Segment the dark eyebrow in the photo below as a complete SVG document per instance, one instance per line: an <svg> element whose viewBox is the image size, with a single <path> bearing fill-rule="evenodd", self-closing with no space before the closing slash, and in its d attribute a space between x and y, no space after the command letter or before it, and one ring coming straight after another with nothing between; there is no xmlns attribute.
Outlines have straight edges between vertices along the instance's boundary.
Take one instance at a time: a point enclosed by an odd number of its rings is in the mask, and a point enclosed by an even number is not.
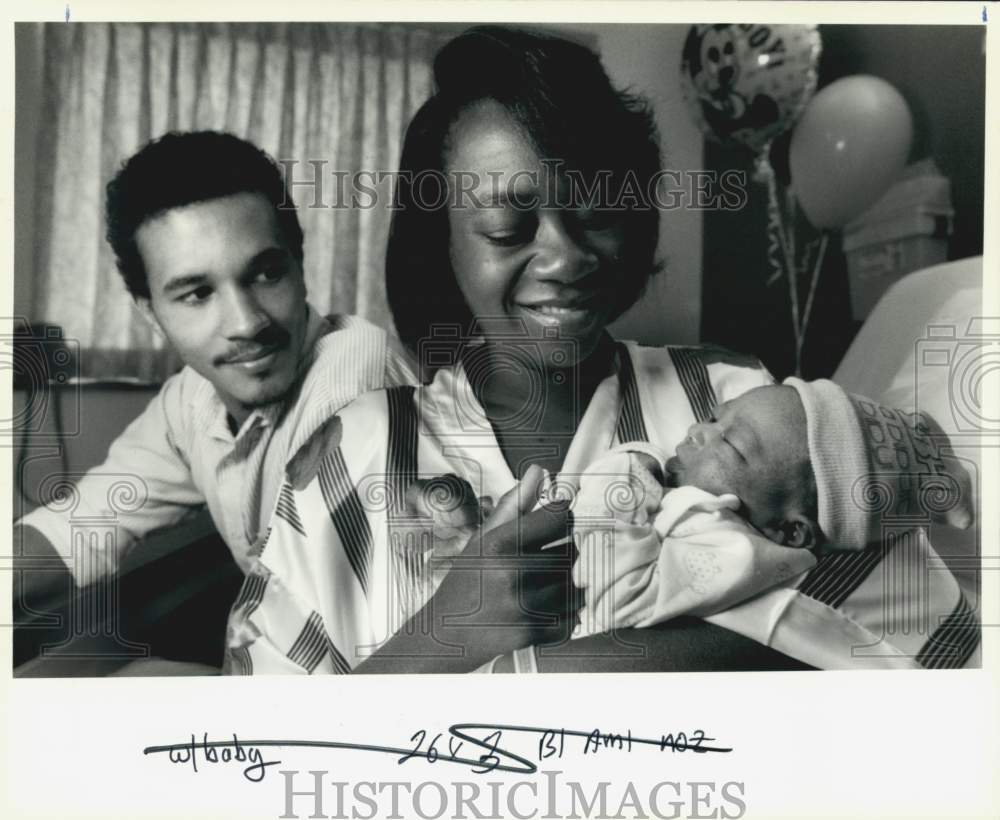
<svg viewBox="0 0 1000 820"><path fill-rule="evenodd" d="M291 255L287 249L275 245L264 249L253 256L244 267L244 276L251 276L268 264L288 261ZM176 277L164 285L163 292L168 295L209 283L211 277L206 273L193 273Z"/></svg>
<svg viewBox="0 0 1000 820"><path fill-rule="evenodd" d="M202 273L196 273L177 277L166 283L162 289L163 293L168 295L183 290L198 286L206 283L208 279L207 275Z"/></svg>
<svg viewBox="0 0 1000 820"><path fill-rule="evenodd" d="M249 260L245 267L247 271L255 270L269 263L282 262L288 261L291 257L290 253L286 248L275 246L262 250Z"/></svg>
<svg viewBox="0 0 1000 820"><path fill-rule="evenodd" d="M507 189L492 190L480 200L486 208L495 208L510 206L516 209L522 209L526 210L534 208L540 200L540 196L534 185L523 185L519 191L511 192Z"/></svg>

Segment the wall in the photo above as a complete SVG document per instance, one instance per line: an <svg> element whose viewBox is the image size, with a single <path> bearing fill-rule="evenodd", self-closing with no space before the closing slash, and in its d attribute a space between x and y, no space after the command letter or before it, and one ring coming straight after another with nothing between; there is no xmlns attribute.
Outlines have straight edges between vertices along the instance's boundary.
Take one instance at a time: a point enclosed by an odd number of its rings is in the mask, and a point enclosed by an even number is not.
<svg viewBox="0 0 1000 820"><path fill-rule="evenodd" d="M652 103L661 137L665 167L687 171L703 168L703 144L701 134L690 119L680 91L679 74L682 46L689 27L685 25L576 25L566 28L594 35L605 66L614 83L643 94ZM664 262L664 269L651 281L644 297L612 328L616 335L649 344L694 343L699 340L701 308L702 212L690 208L662 212L658 255Z"/></svg>

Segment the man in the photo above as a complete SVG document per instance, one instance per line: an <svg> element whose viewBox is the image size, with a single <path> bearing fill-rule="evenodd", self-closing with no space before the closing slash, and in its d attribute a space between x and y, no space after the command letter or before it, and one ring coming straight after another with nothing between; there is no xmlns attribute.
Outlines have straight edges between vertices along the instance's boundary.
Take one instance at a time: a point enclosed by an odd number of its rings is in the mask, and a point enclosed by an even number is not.
<svg viewBox="0 0 1000 820"><path fill-rule="evenodd" d="M336 436L335 414L358 394L389 385L413 382L413 371L403 355L395 353L383 331L354 316L322 318L307 304L303 270L303 236L293 204L276 163L258 148L233 136L216 132L168 133L131 156L107 187L107 235L126 285L140 311L187 365L166 382L147 408L112 444L106 460L77 483L78 503L70 513L41 507L15 524L14 544L22 544L23 568L32 565L28 557L61 558L77 587L116 572L123 554L147 533L178 522L193 510L206 504L218 531L245 572L262 542L286 468L305 442L324 425ZM108 506L109 476L134 476L140 504L116 510L117 538L96 548L71 550L71 519L103 514ZM25 571L20 580L24 603L37 605L70 586L64 573Z"/></svg>

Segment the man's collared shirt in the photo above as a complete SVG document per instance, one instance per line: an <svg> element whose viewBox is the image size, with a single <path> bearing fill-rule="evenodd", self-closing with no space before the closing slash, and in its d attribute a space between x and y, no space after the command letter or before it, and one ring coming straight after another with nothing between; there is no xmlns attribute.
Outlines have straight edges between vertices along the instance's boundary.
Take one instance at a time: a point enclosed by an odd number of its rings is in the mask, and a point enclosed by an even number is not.
<svg viewBox="0 0 1000 820"><path fill-rule="evenodd" d="M81 478L69 503L38 508L20 521L40 531L63 557L80 587L116 570L125 552L139 539L156 530L175 524L206 505L218 531L245 572L268 523L289 460L316 430L360 394L392 385L416 382L409 360L391 344L385 332L360 317L337 315L323 319L310 309L304 374L282 401L255 409L234 435L229 426L226 409L211 383L188 366L168 380L147 407L111 445L106 461ZM112 525L99 528L101 536L81 545L74 535L102 520Z"/></svg>

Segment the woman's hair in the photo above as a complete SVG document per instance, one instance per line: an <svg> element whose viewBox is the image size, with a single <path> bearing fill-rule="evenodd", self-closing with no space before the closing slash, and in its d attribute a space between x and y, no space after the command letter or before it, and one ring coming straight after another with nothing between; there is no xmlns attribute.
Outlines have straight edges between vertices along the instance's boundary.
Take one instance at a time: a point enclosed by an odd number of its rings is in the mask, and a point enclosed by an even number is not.
<svg viewBox="0 0 1000 820"><path fill-rule="evenodd" d="M612 201L624 192L625 249L620 261L626 276L617 292L616 318L636 300L656 267L655 257L660 212L650 204L647 193L660 168L659 144L650 109L642 98L614 89L596 53L581 45L555 36L496 26L482 26L468 30L444 46L434 60L435 93L417 112L405 133L386 258L386 283L388 300L400 338L412 351L437 325L458 325L467 333L472 317L457 283L449 258L449 233L444 160L450 128L462 112L479 101L492 100L502 105L533 143L540 158L563 163L563 167L578 173L589 187L601 172L608 176ZM630 197L622 187L640 195Z"/></svg>
<svg viewBox="0 0 1000 820"><path fill-rule="evenodd" d="M212 131L170 132L147 143L125 162L106 188L107 239L113 250L118 268L130 293L135 297L150 297L147 273L135 239L136 232L146 221L174 208L245 192L261 194L274 206L280 231L290 252L301 263L303 259L303 235L294 203L287 189L280 169L269 155L254 145L231 134Z"/></svg>

